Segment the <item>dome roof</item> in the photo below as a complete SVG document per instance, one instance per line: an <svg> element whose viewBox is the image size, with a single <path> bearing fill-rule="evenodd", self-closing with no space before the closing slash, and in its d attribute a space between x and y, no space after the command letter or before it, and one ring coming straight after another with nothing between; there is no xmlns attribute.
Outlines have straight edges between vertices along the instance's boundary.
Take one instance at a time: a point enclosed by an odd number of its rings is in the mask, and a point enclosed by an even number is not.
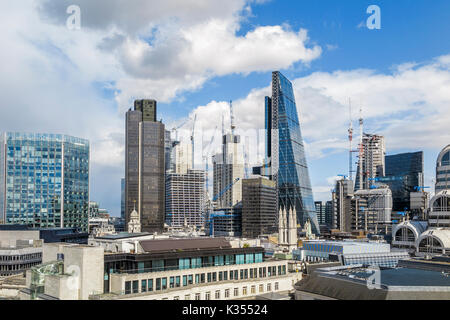
<svg viewBox="0 0 450 320"><path fill-rule="evenodd" d="M427 230L421 234L418 240L418 244L419 243L424 239L428 237L431 237L437 240L441 243L444 248L450 248L450 229L436 228L432 228Z"/></svg>
<svg viewBox="0 0 450 320"><path fill-rule="evenodd" d="M131 213L130 215L130 219L139 219L139 216L138 212L134 209Z"/></svg>

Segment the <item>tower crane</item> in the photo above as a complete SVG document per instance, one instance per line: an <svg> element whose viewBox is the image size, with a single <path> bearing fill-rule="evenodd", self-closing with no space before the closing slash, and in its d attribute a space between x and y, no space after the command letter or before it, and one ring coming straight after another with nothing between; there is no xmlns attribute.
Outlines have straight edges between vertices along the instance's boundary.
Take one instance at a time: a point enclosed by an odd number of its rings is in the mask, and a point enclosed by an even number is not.
<svg viewBox="0 0 450 320"><path fill-rule="evenodd" d="M191 144L192 160L192 169L194 169L194 136L195 126L197 118L197 114L195 114L193 122L192 131L190 138L191 140Z"/></svg>

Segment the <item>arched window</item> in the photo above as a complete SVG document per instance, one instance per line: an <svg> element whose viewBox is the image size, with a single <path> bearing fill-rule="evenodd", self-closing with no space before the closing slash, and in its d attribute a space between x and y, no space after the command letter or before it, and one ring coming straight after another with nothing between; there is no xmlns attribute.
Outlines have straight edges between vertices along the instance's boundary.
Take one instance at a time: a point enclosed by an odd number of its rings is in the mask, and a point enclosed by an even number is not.
<svg viewBox="0 0 450 320"><path fill-rule="evenodd" d="M446 152L443 156L441 160L441 166L443 166L450 165L450 151Z"/></svg>
<svg viewBox="0 0 450 320"><path fill-rule="evenodd" d="M419 245L419 252L430 253L443 253L443 249L439 241L436 239L432 237L428 236L421 240L421 241Z"/></svg>

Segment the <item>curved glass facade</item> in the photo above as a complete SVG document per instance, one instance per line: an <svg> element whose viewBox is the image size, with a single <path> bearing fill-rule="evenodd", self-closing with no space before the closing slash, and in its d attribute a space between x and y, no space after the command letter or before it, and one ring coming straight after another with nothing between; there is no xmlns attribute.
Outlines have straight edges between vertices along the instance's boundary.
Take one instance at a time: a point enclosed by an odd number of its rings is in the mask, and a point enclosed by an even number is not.
<svg viewBox="0 0 450 320"><path fill-rule="evenodd" d="M89 141L82 139L63 135L49 134L38 134L6 133L2 136L0 157L1 163L0 181L2 186L0 197L2 213L2 220L7 224L23 224L38 228L57 227L74 227L84 231L88 230L89 173Z"/></svg>
<svg viewBox="0 0 450 320"><path fill-rule="evenodd" d="M312 191L303 142L292 85L290 81L279 72L273 72L272 83L272 98L266 97L266 127L268 134L268 141L270 135L270 146L266 145L267 157L271 157L271 163L273 179L277 181L279 208L291 208L295 206L297 213L297 222L304 226L308 219L311 221L313 233L319 234L319 226L316 214ZM272 126L268 127L269 122Z"/></svg>

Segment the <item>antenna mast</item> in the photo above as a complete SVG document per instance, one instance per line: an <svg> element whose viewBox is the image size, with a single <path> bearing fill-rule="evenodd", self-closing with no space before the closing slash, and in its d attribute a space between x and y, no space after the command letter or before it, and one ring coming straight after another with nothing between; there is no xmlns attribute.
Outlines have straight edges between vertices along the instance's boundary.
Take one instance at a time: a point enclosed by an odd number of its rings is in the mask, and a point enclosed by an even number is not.
<svg viewBox="0 0 450 320"><path fill-rule="evenodd" d="M233 111L232 101L230 99L230 105L229 103L230 109L230 119L231 133L233 137L235 132L235 127Z"/></svg>
<svg viewBox="0 0 450 320"><path fill-rule="evenodd" d="M353 173L352 162L352 154L353 150L352 149L353 129L352 123L351 104L351 98L349 98L349 127L348 131L349 145L349 179L352 180L353 180L352 173Z"/></svg>
<svg viewBox="0 0 450 320"><path fill-rule="evenodd" d="M363 172L362 164L363 148L363 122L362 111L362 107L360 107L359 130L360 128L359 149L359 190L362 190L363 188L362 183L363 185L363 180L362 176Z"/></svg>

